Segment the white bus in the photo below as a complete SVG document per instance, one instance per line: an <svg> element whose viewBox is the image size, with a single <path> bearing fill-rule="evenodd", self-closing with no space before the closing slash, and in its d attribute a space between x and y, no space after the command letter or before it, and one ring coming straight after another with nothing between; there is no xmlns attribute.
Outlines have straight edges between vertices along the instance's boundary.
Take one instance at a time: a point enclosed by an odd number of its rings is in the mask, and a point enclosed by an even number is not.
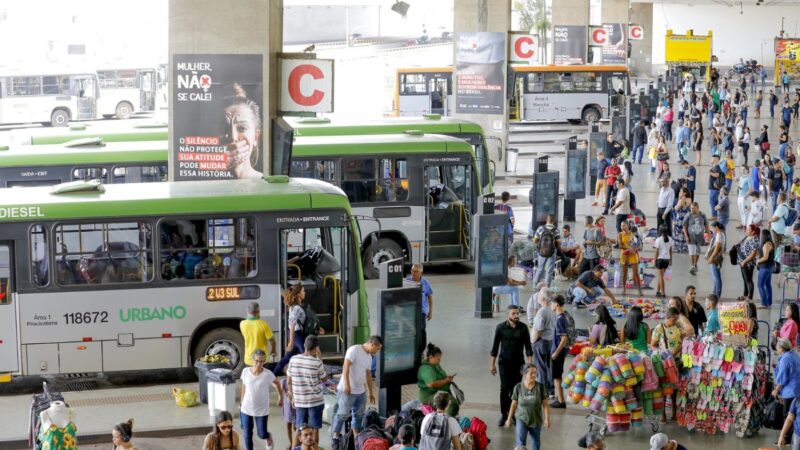
<svg viewBox="0 0 800 450"><path fill-rule="evenodd" d="M510 68L514 73L514 85L508 87L514 91L508 108L511 121L563 121L591 123L610 117L611 103L621 90L624 96L630 94L627 66L611 66L589 65L562 66L551 65L547 66L515 66Z"/></svg>
<svg viewBox="0 0 800 450"><path fill-rule="evenodd" d="M453 67L442 67L438 68L402 68L397 70L393 115L399 117L416 117L428 114L439 114L443 116L449 116L455 111L454 102L452 77Z"/></svg>
<svg viewBox="0 0 800 450"><path fill-rule="evenodd" d="M160 69L153 68L123 69L103 69L97 71L100 90L100 97L98 101L99 114L106 118L113 117L120 119L126 119L138 112L146 112L155 111L166 105L162 105L163 97L160 92L167 87Z"/></svg>
<svg viewBox="0 0 800 450"><path fill-rule="evenodd" d="M0 73L0 124L6 124L40 122L54 126L67 126L70 120L89 120L97 118L97 100L100 95L96 72L89 70L85 71L52 70L48 71L24 71Z"/></svg>

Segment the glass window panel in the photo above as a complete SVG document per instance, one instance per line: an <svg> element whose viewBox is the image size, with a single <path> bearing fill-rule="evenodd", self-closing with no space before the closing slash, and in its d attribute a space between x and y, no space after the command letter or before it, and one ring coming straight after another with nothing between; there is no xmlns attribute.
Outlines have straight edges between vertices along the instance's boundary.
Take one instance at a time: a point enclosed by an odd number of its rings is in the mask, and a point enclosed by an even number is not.
<svg viewBox="0 0 800 450"><path fill-rule="evenodd" d="M41 225L33 225L30 230L30 246L31 276L33 285L39 287L45 287L49 282L49 250L47 246L47 235L44 229Z"/></svg>
<svg viewBox="0 0 800 450"><path fill-rule="evenodd" d="M162 182L167 180L167 165L153 165L151 166L136 166L114 167L112 171L112 183L139 183Z"/></svg>
<svg viewBox="0 0 800 450"><path fill-rule="evenodd" d="M427 94L425 75L423 74L403 74L401 77L401 93L406 94Z"/></svg>

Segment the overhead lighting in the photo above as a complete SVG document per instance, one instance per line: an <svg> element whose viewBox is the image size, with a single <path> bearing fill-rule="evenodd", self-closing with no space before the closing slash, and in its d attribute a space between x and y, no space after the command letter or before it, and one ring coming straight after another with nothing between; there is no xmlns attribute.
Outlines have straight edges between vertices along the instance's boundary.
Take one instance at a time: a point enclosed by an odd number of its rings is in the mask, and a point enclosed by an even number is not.
<svg viewBox="0 0 800 450"><path fill-rule="evenodd" d="M396 4L392 5L391 10L397 13L403 17L406 17L407 12L410 6L409 4L404 1L400 0L396 0Z"/></svg>

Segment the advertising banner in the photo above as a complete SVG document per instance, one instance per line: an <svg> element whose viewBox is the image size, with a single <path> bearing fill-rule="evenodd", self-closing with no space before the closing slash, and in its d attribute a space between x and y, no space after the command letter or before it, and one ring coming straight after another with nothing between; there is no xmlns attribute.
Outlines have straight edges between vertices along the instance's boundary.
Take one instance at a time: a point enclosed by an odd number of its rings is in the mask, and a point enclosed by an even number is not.
<svg viewBox="0 0 800 450"><path fill-rule="evenodd" d="M800 61L800 39L787 39L777 38L774 40L775 52L775 59L795 61Z"/></svg>
<svg viewBox="0 0 800 450"><path fill-rule="evenodd" d="M261 103L263 98L263 60L261 54L175 54L172 74L173 90L174 119L172 142L176 167L174 171L175 181L263 178L263 124Z"/></svg>
<svg viewBox="0 0 800 450"><path fill-rule="evenodd" d="M587 28L584 26L570 25L559 25L553 27L554 31L554 41L553 45L554 65L581 65L586 64L587 40Z"/></svg>
<svg viewBox="0 0 800 450"><path fill-rule="evenodd" d="M723 337L742 342L746 342L747 332L747 327L746 304L741 301L736 303L719 303L719 316Z"/></svg>
<svg viewBox="0 0 800 450"><path fill-rule="evenodd" d="M712 52L712 36L677 35L673 34L667 34L665 42L665 61L668 63L700 63L707 64L711 62Z"/></svg>
<svg viewBox="0 0 800 450"><path fill-rule="evenodd" d="M539 59L538 36L525 33L511 32L509 35L509 62L513 64L523 64L534 65L539 63Z"/></svg>
<svg viewBox="0 0 800 450"><path fill-rule="evenodd" d="M455 63L456 89L456 112L471 114L503 114L505 101L505 78L504 74L505 62L505 33L491 32L467 32L457 33L456 40L457 45Z"/></svg>
<svg viewBox="0 0 800 450"><path fill-rule="evenodd" d="M604 31L604 42L602 42L602 64L607 65L625 65L627 61L627 24L621 23L612 23L608 24L603 24L602 28Z"/></svg>

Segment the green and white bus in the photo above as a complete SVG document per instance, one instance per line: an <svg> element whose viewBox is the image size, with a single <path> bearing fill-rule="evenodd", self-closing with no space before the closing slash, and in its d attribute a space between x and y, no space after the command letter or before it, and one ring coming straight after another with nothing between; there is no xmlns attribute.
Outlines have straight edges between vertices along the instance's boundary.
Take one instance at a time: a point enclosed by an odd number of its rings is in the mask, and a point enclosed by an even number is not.
<svg viewBox="0 0 800 450"><path fill-rule="evenodd" d="M358 228L346 196L339 188L320 181L277 176L264 180L250 180L108 185L96 190L72 190L64 186L21 189L0 199L0 371L4 376L100 372L190 367L195 359L206 354L225 354L241 368L244 342L238 328L250 301L259 301L263 318L285 344L286 312L280 292L298 278L306 290L306 303L317 312L326 334L321 336L324 357L341 359L348 346L369 336L367 301L360 262ZM318 255L318 265L305 262L310 254Z"/></svg>
<svg viewBox="0 0 800 450"><path fill-rule="evenodd" d="M448 117L443 117L438 114L429 114L421 117L409 117L393 118L364 122L334 122L325 118L301 118L283 117L294 130L294 136L334 136L357 135L400 134L410 130L418 130L427 134L441 134L460 138L467 141L473 148L477 160L476 170L484 192L493 192L494 163L489 156L483 130L480 125L470 121Z"/></svg>
<svg viewBox="0 0 800 450"><path fill-rule="evenodd" d="M118 142L106 144L97 140L88 140L89 144L73 146L70 144L27 146L0 147L0 188L42 186L46 186L81 180L99 180L105 183L138 183L161 182L167 180L167 168L168 150L165 141L141 142Z"/></svg>
<svg viewBox="0 0 800 450"><path fill-rule="evenodd" d="M168 125L164 123L142 123L131 126L128 122L124 124L116 123L100 124L94 123L89 125L81 124L73 124L68 128L47 128L11 130L8 144L31 145L46 145L63 144L73 140L91 138L99 138L106 142L166 141L168 137Z"/></svg>
<svg viewBox="0 0 800 450"><path fill-rule="evenodd" d="M477 180L478 161L471 145L462 139L448 136L411 132L397 135L296 137L291 150L290 176L320 179L339 186L346 193L355 213L360 218L365 276L377 278L379 263L401 257L408 263L467 262L474 260L473 218L479 212L479 199L483 191Z"/></svg>

